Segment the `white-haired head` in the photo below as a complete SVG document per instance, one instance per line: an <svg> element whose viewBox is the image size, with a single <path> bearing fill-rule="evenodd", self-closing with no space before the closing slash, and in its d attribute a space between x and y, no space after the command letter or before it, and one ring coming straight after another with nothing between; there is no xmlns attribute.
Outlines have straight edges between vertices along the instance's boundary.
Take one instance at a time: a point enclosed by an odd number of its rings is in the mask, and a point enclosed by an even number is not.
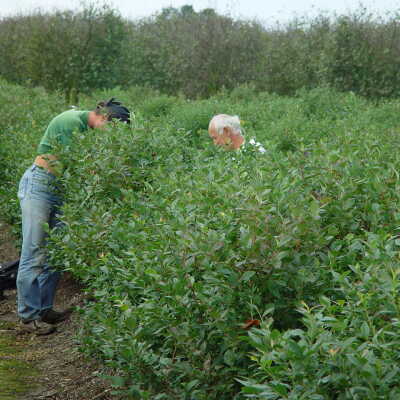
<svg viewBox="0 0 400 400"><path fill-rule="evenodd" d="M213 140L215 145L223 146L229 149L238 149L244 142L244 138L242 134L242 128L241 130L240 120L238 116L232 116L224 114L218 114L211 119L208 130L210 136Z"/></svg>

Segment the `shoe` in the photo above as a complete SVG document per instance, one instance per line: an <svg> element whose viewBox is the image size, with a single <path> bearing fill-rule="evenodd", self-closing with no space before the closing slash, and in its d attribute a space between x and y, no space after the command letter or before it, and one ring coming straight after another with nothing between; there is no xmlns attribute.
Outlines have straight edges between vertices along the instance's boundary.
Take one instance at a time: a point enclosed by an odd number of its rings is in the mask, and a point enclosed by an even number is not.
<svg viewBox="0 0 400 400"><path fill-rule="evenodd" d="M73 311L72 309L68 309L64 311L60 312L54 310L50 308L46 310L41 314L40 319L43 322L49 324L56 324L61 322L67 319L72 312Z"/></svg>
<svg viewBox="0 0 400 400"><path fill-rule="evenodd" d="M38 336L47 335L51 334L51 333L55 332L57 326L49 324L39 320L35 320L27 321L22 320L19 327L19 333L23 334L26 333L32 333Z"/></svg>

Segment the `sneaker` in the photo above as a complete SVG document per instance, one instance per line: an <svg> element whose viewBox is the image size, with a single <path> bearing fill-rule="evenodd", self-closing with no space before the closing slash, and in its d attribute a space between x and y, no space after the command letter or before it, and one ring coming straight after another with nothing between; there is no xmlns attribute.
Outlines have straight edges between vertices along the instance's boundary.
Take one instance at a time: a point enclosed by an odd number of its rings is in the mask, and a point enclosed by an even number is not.
<svg viewBox="0 0 400 400"><path fill-rule="evenodd" d="M52 309L46 309L41 315L41 321L48 324L56 324L61 322L67 319L72 312L72 309L68 309L64 311L60 312L56 311Z"/></svg>
<svg viewBox="0 0 400 400"><path fill-rule="evenodd" d="M26 321L22 320L20 324L20 326L19 333L23 334L24 333L32 333L38 336L47 335L51 334L51 333L55 332L57 326L49 324L39 320Z"/></svg>

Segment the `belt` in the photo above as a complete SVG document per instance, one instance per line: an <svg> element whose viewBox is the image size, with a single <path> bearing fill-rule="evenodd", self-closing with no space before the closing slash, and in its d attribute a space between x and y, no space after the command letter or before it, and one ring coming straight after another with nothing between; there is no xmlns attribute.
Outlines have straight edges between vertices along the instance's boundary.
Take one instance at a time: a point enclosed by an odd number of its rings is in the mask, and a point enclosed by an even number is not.
<svg viewBox="0 0 400 400"><path fill-rule="evenodd" d="M56 161L56 158L53 156L51 159L49 154L45 156L49 159L48 160L41 155L40 155L36 157L34 161L34 165L55 177L56 174L52 171L54 170L49 166L48 161Z"/></svg>
<svg viewBox="0 0 400 400"><path fill-rule="evenodd" d="M30 169L31 171L38 170L39 170L45 173L51 177L54 178L56 178L56 176L51 172L45 168L36 164L33 164Z"/></svg>

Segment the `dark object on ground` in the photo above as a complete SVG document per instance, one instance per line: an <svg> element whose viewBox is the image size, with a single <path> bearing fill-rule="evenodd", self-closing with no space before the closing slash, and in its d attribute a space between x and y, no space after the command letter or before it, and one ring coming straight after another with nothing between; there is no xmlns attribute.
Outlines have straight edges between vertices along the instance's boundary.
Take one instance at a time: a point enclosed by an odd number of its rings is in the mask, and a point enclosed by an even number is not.
<svg viewBox="0 0 400 400"><path fill-rule="evenodd" d="M41 321L44 322L48 324L56 324L61 322L67 319L72 312L73 311L71 308L65 309L67 310L61 312L50 309L46 310L42 315L41 313Z"/></svg>
<svg viewBox="0 0 400 400"><path fill-rule="evenodd" d="M16 286L16 279L18 271L19 259L7 263L0 264L0 301L6 298L5 297L3 291L7 289L14 289Z"/></svg>

